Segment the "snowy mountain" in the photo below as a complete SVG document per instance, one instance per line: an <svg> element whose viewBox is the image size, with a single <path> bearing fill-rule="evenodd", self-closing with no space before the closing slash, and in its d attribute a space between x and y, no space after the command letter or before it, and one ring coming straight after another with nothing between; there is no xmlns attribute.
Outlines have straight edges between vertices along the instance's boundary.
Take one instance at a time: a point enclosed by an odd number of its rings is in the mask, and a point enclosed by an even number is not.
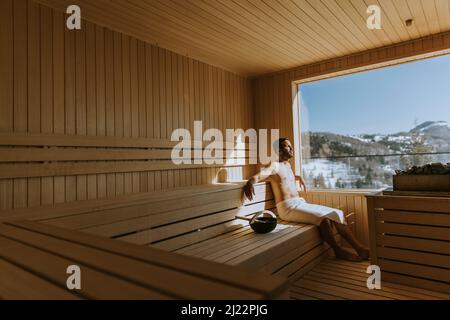
<svg viewBox="0 0 450 320"><path fill-rule="evenodd" d="M314 187L329 188L377 188L389 186L392 180L392 175L396 169L404 169L412 165L421 165L432 162L450 162L450 125L445 121L425 121L407 132L400 132L392 134L378 134L344 135L327 132L307 132L302 135L303 173L307 178L307 183Z"/></svg>
<svg viewBox="0 0 450 320"><path fill-rule="evenodd" d="M436 130L440 130L449 131L450 133L450 125L445 121L426 121L412 129L411 132L419 131L420 132L428 132Z"/></svg>

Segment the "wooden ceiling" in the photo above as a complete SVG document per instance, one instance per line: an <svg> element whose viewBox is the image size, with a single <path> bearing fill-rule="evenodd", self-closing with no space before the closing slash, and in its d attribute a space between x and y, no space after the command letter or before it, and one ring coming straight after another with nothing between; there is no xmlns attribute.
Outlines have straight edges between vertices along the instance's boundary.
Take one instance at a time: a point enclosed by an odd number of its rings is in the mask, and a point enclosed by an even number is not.
<svg viewBox="0 0 450 320"><path fill-rule="evenodd" d="M148 42L184 55L248 76L260 75L404 41L450 30L450 0L94 0L37 0L39 2L64 11L69 4L79 4L82 10L82 18L133 36ZM382 10L382 30L370 30L366 27L367 7L372 4L378 4ZM413 23L409 28L405 24L406 19L413 19Z"/></svg>

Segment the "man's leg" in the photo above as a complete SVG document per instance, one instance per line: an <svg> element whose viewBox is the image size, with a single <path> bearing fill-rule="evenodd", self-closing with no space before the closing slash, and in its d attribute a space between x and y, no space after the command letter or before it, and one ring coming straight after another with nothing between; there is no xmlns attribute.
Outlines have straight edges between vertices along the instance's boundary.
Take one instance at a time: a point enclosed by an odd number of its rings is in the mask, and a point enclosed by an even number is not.
<svg viewBox="0 0 450 320"><path fill-rule="evenodd" d="M319 229L322 237L324 241L328 243L333 250L337 258L352 261L361 261L362 259L357 255L347 250L339 245L334 236L333 233L332 223L330 219L324 218L319 225Z"/></svg>
<svg viewBox="0 0 450 320"><path fill-rule="evenodd" d="M336 228L336 229L341 236L355 249L358 254L362 259L367 260L369 257L369 250L362 245L356 238L348 225L342 224L335 221L333 221L333 223Z"/></svg>

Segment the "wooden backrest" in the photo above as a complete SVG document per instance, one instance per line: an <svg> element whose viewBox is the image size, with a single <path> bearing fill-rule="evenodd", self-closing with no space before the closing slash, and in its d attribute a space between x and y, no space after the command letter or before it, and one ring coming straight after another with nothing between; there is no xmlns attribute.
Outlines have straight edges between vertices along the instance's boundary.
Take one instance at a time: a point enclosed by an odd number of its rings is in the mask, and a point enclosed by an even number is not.
<svg viewBox="0 0 450 320"><path fill-rule="evenodd" d="M194 163L193 161L174 164L172 154L175 158L182 155L178 160L192 160L195 148L204 150L210 143L189 141L186 145L190 145L190 155L180 152L181 148L177 146L179 142L166 139L86 136L47 134L0 133L0 179L40 177L50 177L70 175L135 172L142 171L171 170L206 167L228 167L243 166L248 164L249 148L254 148L254 144L231 142L223 147L221 160L223 164Z"/></svg>
<svg viewBox="0 0 450 320"><path fill-rule="evenodd" d="M250 215L265 209L273 210L275 206L272 192L269 184L263 183L255 185L255 196L253 200L243 199L242 183L230 183L224 184L193 186L174 189L158 192L138 194L110 199L85 201L40 208L17 210L10 214L10 218L35 220L48 224L74 230L78 230L110 238L114 238L141 245L154 245L169 250L175 250L183 246L209 238L227 231L248 224L245 220L235 219L236 215Z"/></svg>

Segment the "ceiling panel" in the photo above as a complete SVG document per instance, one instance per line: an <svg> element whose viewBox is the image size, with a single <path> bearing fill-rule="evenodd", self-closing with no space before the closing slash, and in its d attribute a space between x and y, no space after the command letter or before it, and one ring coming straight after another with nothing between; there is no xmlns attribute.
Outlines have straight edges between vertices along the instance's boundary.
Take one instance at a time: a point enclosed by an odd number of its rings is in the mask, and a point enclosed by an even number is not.
<svg viewBox="0 0 450 320"><path fill-rule="evenodd" d="M61 10L72 4L80 4L83 18L118 31L131 35L148 42L173 51L226 69L244 75L253 76L277 71L404 41L450 30L450 0L95 0L37 0L42 3ZM370 30L366 28L367 7L372 4L379 5L382 11L382 30ZM404 22L408 19L413 19L412 26L407 27Z"/></svg>

